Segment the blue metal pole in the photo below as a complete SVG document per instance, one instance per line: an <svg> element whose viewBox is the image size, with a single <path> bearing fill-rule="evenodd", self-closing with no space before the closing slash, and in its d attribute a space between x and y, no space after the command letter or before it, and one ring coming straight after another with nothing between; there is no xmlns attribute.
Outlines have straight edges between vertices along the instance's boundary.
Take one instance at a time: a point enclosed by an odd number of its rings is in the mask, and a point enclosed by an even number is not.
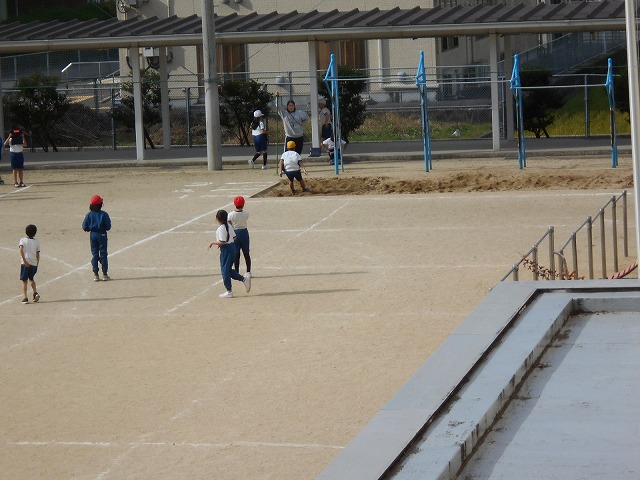
<svg viewBox="0 0 640 480"><path fill-rule="evenodd" d="M524 137L523 109L522 98L522 90L519 72L519 58L518 54L514 54L514 63L511 80L510 81L510 88L514 95L516 111L516 122L518 138L518 154L519 168L521 169L526 166L526 155Z"/></svg>
<svg viewBox="0 0 640 480"><path fill-rule="evenodd" d="M334 148L334 164L335 174L339 175L340 165L344 173L344 166L342 154L342 143L340 117L339 106L339 96L337 68L335 62L335 55L331 54L330 59L330 63L326 74L324 80L331 99L332 109L333 132Z"/></svg>
<svg viewBox="0 0 640 480"><path fill-rule="evenodd" d="M424 67L424 52L420 50L420 58L417 72L415 77L416 79L416 85L420 91L421 99L421 118L422 126L423 150L425 165L425 171L429 172L432 167L432 160L430 140L430 128L428 114L428 92L426 80L426 75Z"/></svg>

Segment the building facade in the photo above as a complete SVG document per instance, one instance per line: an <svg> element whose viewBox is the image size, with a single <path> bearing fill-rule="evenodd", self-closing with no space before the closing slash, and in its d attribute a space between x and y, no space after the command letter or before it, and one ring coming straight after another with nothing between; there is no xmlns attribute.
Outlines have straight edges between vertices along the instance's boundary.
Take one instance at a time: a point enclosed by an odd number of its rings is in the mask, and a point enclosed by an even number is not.
<svg viewBox="0 0 640 480"><path fill-rule="evenodd" d="M345 38L338 41L315 43L317 75L323 75L328 66L330 54L335 54L338 64L368 71L368 76L394 80L403 73L412 76L417 66L420 51L424 51L427 68L443 67L438 74L458 78L462 78L483 71L489 63L489 37L442 37L436 38L362 40ZM224 45L219 46L217 54L218 72L224 75L250 75L259 72L264 78L258 79L267 83L288 72L295 78L297 73L305 78L311 69L309 47L306 43L280 43L275 35L271 43ZM322 1L298 0L293 8L291 2L280 0L219 0L213 5L217 16L277 13L313 11L328 12L334 10L345 12L356 9L362 11L374 9L387 10L395 8L408 9L416 6L416 0L381 0L373 6L368 0L326 0ZM119 0L131 8L122 8L119 16L123 19L136 15L147 18L154 16L163 18L174 15L181 17L202 13L201 0ZM201 52L199 47L172 47L168 54L170 75L202 72ZM535 36L528 35L512 40L512 44L525 49L535 46L540 39ZM419 7L451 6L452 1L429 1Z"/></svg>

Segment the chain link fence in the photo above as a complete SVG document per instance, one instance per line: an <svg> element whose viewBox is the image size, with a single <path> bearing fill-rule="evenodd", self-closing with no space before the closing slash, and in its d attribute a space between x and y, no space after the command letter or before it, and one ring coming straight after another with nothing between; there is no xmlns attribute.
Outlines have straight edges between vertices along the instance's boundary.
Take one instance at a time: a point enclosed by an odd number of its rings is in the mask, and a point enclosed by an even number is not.
<svg viewBox="0 0 640 480"><path fill-rule="evenodd" d="M94 149L129 148L135 146L135 134L133 129L114 121L110 115L111 110L123 100L123 82L130 82L132 78L108 75L80 81L71 73L81 67L71 65L67 70L69 74L66 78L60 77L58 92L67 96L70 104L69 110L53 128L51 134L58 149ZM468 66L433 68L427 71L427 81L432 138L491 138L491 87L489 69L485 64ZM365 88L361 95L366 102L367 118L364 125L349 137L353 141L421 140L420 95L415 83L413 68L362 71ZM194 74L169 76L168 83L172 147L204 147L206 140L203 80ZM278 93L283 100L294 99L298 108L311 112L311 103L318 100L310 97L310 81L322 81L325 73L320 71L315 79L309 78L308 72L284 72L236 73L221 76L222 81L231 78L252 79L265 86L272 95ZM589 106L597 104L600 112L603 98L606 105L606 93L604 88L584 88L585 82L604 83L602 78L579 76L565 76L563 92L567 99L585 103L585 124L572 126L571 135L608 135L609 131L594 131ZM502 76L499 81L500 125L503 134L507 95L511 95L507 79ZM271 105L271 114L268 119L271 143L276 141L275 135L282 135L282 127L276 113L275 105ZM36 124L22 126L31 133L31 148L46 148L46 141ZM154 146L163 144L162 125L158 123L144 126ZM220 133L223 144L239 144L236 133L223 127ZM8 102L4 101L5 128L10 128L15 117ZM4 75L4 96L15 94ZM311 139L311 122L307 122L305 135ZM553 129L549 130L554 136L567 134ZM249 124L253 110L245 113ZM101 64L91 68L106 68ZM3 62L3 75L7 72Z"/></svg>

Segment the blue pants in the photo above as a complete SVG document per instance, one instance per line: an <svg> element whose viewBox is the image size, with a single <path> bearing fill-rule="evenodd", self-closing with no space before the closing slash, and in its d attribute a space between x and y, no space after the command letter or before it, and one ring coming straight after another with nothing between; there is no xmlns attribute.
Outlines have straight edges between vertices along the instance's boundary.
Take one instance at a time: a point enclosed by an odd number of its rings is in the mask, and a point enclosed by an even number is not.
<svg viewBox="0 0 640 480"><path fill-rule="evenodd" d="M104 274L108 273L108 266L107 235L106 233L90 232L90 244L92 256L91 264L94 274L98 274L99 270L98 261L102 266L102 270Z"/></svg>
<svg viewBox="0 0 640 480"><path fill-rule="evenodd" d="M249 234L247 229L236 229L235 231L236 235L235 242L237 249L236 256L234 262L234 269L237 273L239 270L240 256L241 252L244 257L246 265L246 271L251 273L251 261L249 248L250 242Z"/></svg>
<svg viewBox="0 0 640 480"><path fill-rule="evenodd" d="M235 244L231 243L232 244L227 244L220 247L220 264L223 283L227 291L232 291L232 279L243 282L245 278L232 268L232 266L236 256L237 248Z"/></svg>

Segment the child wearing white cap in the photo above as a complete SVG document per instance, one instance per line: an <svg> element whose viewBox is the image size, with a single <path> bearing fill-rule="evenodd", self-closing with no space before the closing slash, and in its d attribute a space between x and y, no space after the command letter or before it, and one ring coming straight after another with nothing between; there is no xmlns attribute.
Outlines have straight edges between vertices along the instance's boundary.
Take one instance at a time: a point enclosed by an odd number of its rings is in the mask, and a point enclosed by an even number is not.
<svg viewBox="0 0 640 480"><path fill-rule="evenodd" d="M254 144L256 152L251 160L249 160L249 163L253 168L256 161L261 154L263 158L263 164L262 169L264 170L268 168L267 157L268 142L267 131L262 111L258 109L254 111L251 126Z"/></svg>

